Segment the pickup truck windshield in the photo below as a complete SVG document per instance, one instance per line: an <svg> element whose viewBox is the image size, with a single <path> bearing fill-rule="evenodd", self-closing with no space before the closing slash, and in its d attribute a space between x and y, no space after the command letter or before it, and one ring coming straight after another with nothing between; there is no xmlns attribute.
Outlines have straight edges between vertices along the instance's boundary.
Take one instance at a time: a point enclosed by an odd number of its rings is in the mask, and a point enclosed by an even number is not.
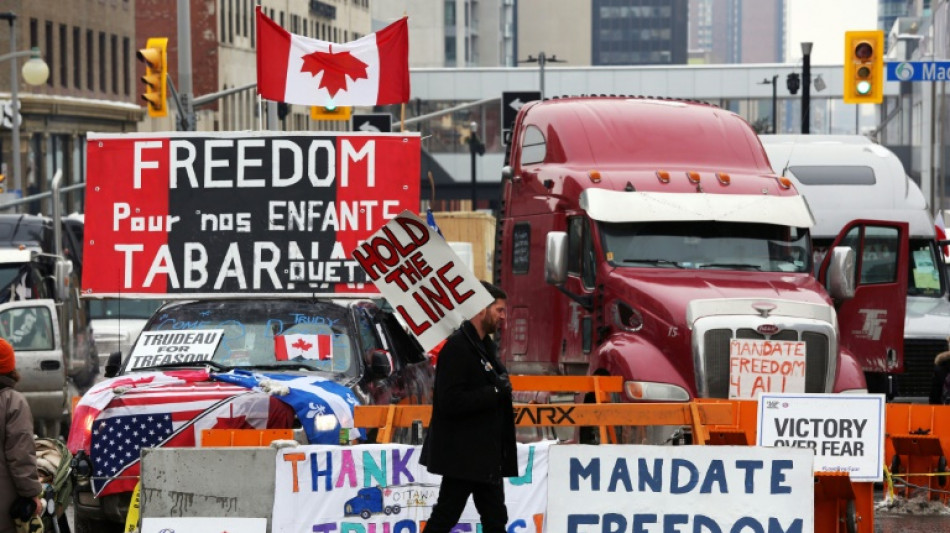
<svg viewBox="0 0 950 533"><path fill-rule="evenodd" d="M126 371L147 370L181 361L173 356L175 340L169 336L171 346L164 351L144 345L143 338L150 332L171 332L192 333L207 330L218 330L223 333L211 361L221 368L255 368L271 370L310 370L343 373L356 369L354 340L356 336L346 307L327 302L256 300L191 302L170 305L156 313L145 327L126 364Z"/></svg>
<svg viewBox="0 0 950 533"><path fill-rule="evenodd" d="M679 222L599 223L607 260L614 266L631 267L734 270L780 272L809 272L811 252L807 229L767 224L709 222Z"/></svg>

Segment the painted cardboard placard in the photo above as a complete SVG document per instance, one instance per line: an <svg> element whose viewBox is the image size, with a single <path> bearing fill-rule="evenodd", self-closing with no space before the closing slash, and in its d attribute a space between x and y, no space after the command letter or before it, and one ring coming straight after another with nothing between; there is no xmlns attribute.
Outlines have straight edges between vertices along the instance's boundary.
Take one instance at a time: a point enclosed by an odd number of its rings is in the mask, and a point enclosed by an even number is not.
<svg viewBox="0 0 950 533"><path fill-rule="evenodd" d="M212 330L174 330L146 331L141 333L131 353L127 368L132 370L172 363L184 363L208 361L212 359L223 335L223 329Z"/></svg>
<svg viewBox="0 0 950 533"><path fill-rule="evenodd" d="M754 399L761 392L805 392L806 344L802 341L792 341L749 339L731 339L730 344L730 383L729 398L740 399Z"/></svg>
<svg viewBox="0 0 950 533"><path fill-rule="evenodd" d="M426 351L430 350L451 333L465 320L470 318L492 303L493 299L475 275L452 249L450 245L420 218L406 210L377 231L354 250L353 257L363 270L406 323L410 332L415 336Z"/></svg>
<svg viewBox="0 0 950 533"><path fill-rule="evenodd" d="M549 455L547 531L569 533L616 532L706 532L775 531L809 533L814 532L814 484L812 470L813 455L810 450L727 446L572 445L551 447Z"/></svg>

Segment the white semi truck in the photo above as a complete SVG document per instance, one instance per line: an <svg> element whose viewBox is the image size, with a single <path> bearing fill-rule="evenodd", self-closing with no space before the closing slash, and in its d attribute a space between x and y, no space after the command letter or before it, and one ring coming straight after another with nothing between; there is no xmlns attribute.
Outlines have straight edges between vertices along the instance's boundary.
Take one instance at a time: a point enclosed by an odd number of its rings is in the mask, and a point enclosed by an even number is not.
<svg viewBox="0 0 950 533"><path fill-rule="evenodd" d="M904 362L895 361L893 370L898 375L888 384L889 396L899 401L926 402L930 391L935 355L948 349L947 337L950 332L950 305L944 259L936 240L934 219L918 184L909 177L897 156L885 147L859 135L760 135L774 172L791 179L809 204L816 221L811 233L815 252L822 255L844 225L854 219L878 219L908 222L910 233L907 303L904 325ZM867 257L861 268L862 277L889 276L890 272L875 270L873 261L883 259L888 250L880 250L877 258Z"/></svg>

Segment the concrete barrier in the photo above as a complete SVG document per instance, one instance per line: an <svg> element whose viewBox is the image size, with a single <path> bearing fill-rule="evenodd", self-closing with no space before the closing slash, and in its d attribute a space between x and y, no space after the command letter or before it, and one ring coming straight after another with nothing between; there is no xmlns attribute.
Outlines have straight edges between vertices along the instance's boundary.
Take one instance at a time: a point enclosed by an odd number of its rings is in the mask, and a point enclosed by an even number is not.
<svg viewBox="0 0 950 533"><path fill-rule="evenodd" d="M271 531L271 517L275 487L275 475L276 449L268 447L233 447L229 448L155 448L142 450L141 475L141 517L267 517L267 530Z"/></svg>

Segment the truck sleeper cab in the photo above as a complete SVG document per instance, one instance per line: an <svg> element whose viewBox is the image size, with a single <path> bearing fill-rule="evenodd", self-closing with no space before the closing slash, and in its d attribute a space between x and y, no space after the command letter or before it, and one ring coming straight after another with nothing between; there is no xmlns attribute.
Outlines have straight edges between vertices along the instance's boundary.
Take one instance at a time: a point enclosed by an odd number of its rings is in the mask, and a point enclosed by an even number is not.
<svg viewBox="0 0 950 533"><path fill-rule="evenodd" d="M773 174L759 140L745 121L733 113L700 103L624 97L568 97L527 104L516 118L504 184L499 278L508 295L509 316L500 349L511 372L621 375L624 379L623 401L686 401L692 398L754 398L758 392L845 392L866 390L861 368L871 360L883 359L894 341L892 337L857 335L851 317L862 318L860 301L875 296L874 304L887 305L887 317L902 316L904 310L882 286L854 285L865 242L879 239L898 249L907 245L906 224L864 221L848 226L823 265L821 283L813 275L809 228L814 222L806 204L790 183ZM773 370L761 351L784 348ZM906 289L893 282L886 290ZM794 363L794 373L781 370Z"/></svg>
<svg viewBox="0 0 950 533"><path fill-rule="evenodd" d="M275 396L243 388L220 376L230 371L265 372L291 378L323 378L350 390L359 404L430 403L434 374L419 345L402 330L393 316L368 299L232 298L217 300L177 301L163 305L150 317L130 354L122 361L118 380L134 380L136 376L161 371L210 369L212 379L130 389L115 397L103 411L124 408L130 416L149 413L143 402L150 395L174 394L174 403L194 402L194 417L174 420L169 436L147 446L201 446L201 427L250 428L293 428L296 439L308 444L309 429L328 437L318 442L339 442L338 419L318 406L293 408ZM73 469L77 474L74 499L78 532L122 530L137 472L126 475L107 471L111 459L98 455L95 447L77 445L84 442L95 442L105 429L102 417L73 421L69 443L71 451L86 462L84 469ZM174 352L144 345L144 338L151 336L154 342L165 342L163 334L221 334L210 360L189 361L161 355ZM191 440L175 440L188 429L193 429ZM138 458L139 443L133 443L133 458Z"/></svg>

